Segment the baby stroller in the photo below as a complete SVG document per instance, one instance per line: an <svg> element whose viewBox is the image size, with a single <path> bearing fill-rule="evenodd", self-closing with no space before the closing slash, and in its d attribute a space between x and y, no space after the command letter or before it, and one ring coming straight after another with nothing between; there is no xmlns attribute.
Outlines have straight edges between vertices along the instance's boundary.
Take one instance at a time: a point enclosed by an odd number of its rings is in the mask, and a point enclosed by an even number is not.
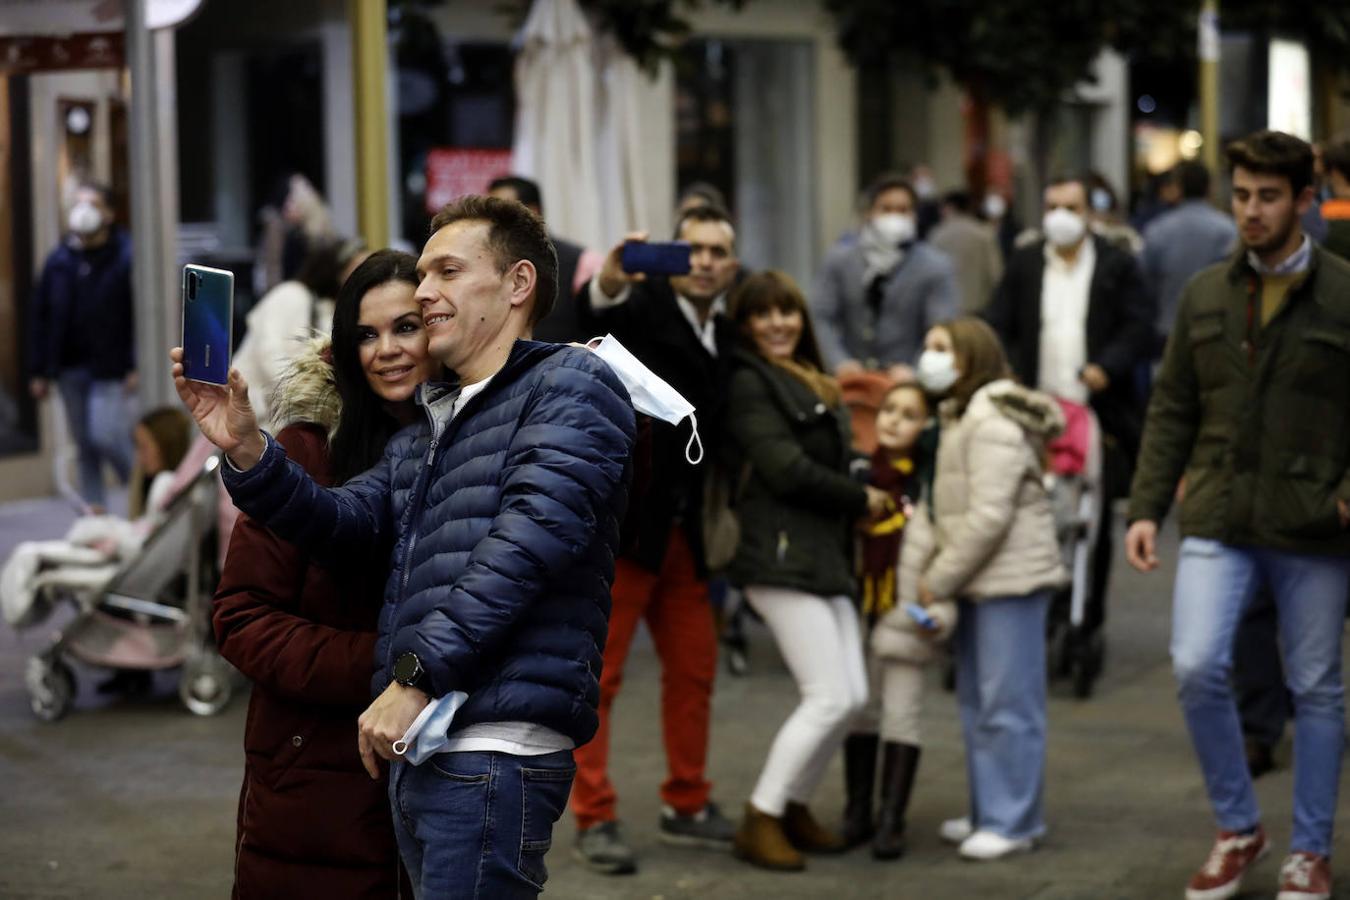
<svg viewBox="0 0 1350 900"><path fill-rule="evenodd" d="M119 563L91 566L84 572L66 567L37 574L35 612L24 624L34 624L60 603L72 602L80 611L48 645L29 659L25 676L32 712L43 721L56 721L69 711L76 695L76 680L68 659L99 667L148 671L182 667L179 694L187 709L199 715L212 715L226 707L232 692L231 669L212 647L209 603L215 587L214 553L204 552L216 514L218 457L212 456L188 485L166 506L163 516L135 555Z"/></svg>
<svg viewBox="0 0 1350 900"><path fill-rule="evenodd" d="M1099 630L1087 635L1082 627L1091 580L1091 550L1095 543L1103 498L1101 433L1095 416L1089 407L1057 398L1066 419L1065 432L1048 445L1049 461L1045 477L1054 516L1058 543L1071 578L1069 586L1058 593L1052 604L1048 624L1049 671L1052 677L1070 677L1076 698L1084 699L1090 695L1103 664L1104 646Z"/></svg>

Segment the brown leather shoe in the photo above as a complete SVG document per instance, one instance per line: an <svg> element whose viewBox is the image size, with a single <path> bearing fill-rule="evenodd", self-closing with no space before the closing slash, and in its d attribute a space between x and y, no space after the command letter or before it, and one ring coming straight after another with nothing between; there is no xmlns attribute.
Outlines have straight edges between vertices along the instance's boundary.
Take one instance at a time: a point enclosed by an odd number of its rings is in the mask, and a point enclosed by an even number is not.
<svg viewBox="0 0 1350 900"><path fill-rule="evenodd" d="M798 871L805 868L805 859L792 845L784 831L782 819L764 814L747 802L743 819L733 841L733 851L737 857L759 867L780 871Z"/></svg>
<svg viewBox="0 0 1350 900"><path fill-rule="evenodd" d="M825 828L816 821L805 804L788 802L782 821L784 831L788 839L797 850L809 853L840 853L847 849L847 845L842 836Z"/></svg>

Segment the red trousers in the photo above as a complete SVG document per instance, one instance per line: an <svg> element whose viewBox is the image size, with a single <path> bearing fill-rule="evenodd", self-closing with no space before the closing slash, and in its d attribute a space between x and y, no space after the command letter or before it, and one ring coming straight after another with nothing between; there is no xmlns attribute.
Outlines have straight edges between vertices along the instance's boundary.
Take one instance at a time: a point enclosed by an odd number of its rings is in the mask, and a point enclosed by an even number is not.
<svg viewBox="0 0 1350 900"><path fill-rule="evenodd" d="M624 558L618 559L612 594L612 609L600 683L599 727L594 739L574 752L577 770L570 801L579 829L616 818L617 795L608 775L609 739L613 702L621 686L625 661L639 620L645 618L661 663L661 719L669 774L660 789L662 801L684 816L704 809L712 786L704 777L709 733L711 695L716 671L717 649L715 625L705 582L699 578L684 530L674 528L660 572L655 574Z"/></svg>

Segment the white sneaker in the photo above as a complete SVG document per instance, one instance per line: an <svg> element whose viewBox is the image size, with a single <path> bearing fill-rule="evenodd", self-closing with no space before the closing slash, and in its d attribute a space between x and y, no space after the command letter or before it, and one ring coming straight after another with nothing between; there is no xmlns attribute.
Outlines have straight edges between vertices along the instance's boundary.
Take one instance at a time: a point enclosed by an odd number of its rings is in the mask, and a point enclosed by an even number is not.
<svg viewBox="0 0 1350 900"><path fill-rule="evenodd" d="M970 817L962 817L943 821L939 829L939 837L946 843L960 845L975 832Z"/></svg>
<svg viewBox="0 0 1350 900"><path fill-rule="evenodd" d="M990 861L1000 859L1013 854L1028 852L1034 849L1035 843L1032 838L1010 839L988 830L981 830L973 833L961 843L959 851L963 858L982 861Z"/></svg>

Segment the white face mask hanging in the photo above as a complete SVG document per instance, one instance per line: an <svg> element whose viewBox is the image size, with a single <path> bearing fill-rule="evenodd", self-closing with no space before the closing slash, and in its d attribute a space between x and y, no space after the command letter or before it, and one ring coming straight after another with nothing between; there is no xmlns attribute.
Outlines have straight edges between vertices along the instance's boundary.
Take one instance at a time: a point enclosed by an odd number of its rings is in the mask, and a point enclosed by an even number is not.
<svg viewBox="0 0 1350 900"><path fill-rule="evenodd" d="M665 381L656 375L610 334L590 345L593 352L606 362L628 390L634 410L676 426L687 417L691 420L692 434L685 448L686 458L691 465L697 465L703 460L704 454L695 414L695 407Z"/></svg>

